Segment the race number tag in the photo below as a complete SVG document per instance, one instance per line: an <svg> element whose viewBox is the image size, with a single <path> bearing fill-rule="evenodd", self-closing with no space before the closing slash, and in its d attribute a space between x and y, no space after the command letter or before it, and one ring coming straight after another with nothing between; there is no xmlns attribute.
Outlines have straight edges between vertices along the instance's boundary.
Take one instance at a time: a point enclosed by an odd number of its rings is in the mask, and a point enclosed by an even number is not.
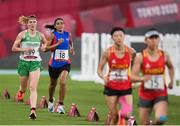
<svg viewBox="0 0 180 126"><path fill-rule="evenodd" d="M69 59L68 50L64 50L56 49L55 54L55 60L68 60Z"/></svg>
<svg viewBox="0 0 180 126"><path fill-rule="evenodd" d="M22 43L22 46L20 47L24 48L28 48L33 49L31 51L27 52L23 52L22 54L25 59L35 59L39 57L39 51L40 43L38 42L32 42L34 43L30 42L25 42L27 43Z"/></svg>
<svg viewBox="0 0 180 126"><path fill-rule="evenodd" d="M164 89L164 84L163 75L153 75L149 81L145 82L144 86L146 90L147 89L152 89L157 90L155 89L162 90Z"/></svg>
<svg viewBox="0 0 180 126"><path fill-rule="evenodd" d="M24 55L25 58L31 57L34 58L32 57L37 58L39 55L38 49L40 48L34 48L29 52L25 52Z"/></svg>
<svg viewBox="0 0 180 126"><path fill-rule="evenodd" d="M124 80L128 80L128 70L126 69L124 70L112 70L110 73L109 79L112 80L122 80L120 81Z"/></svg>

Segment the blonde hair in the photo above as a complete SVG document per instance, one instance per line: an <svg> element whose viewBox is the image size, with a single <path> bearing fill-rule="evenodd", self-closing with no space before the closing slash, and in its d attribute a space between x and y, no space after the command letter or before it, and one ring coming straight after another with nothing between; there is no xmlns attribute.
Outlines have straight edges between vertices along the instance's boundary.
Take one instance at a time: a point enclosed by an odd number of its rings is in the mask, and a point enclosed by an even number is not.
<svg viewBox="0 0 180 126"><path fill-rule="evenodd" d="M19 23L23 25L27 25L29 19L34 18L36 19L36 16L35 15L31 15L29 16L20 16L18 20Z"/></svg>

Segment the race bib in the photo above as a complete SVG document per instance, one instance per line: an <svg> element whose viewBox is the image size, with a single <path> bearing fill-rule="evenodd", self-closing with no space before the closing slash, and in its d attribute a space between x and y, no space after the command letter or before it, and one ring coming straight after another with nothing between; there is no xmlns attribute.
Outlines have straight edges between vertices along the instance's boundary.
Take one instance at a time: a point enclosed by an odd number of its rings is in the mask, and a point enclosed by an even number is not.
<svg viewBox="0 0 180 126"><path fill-rule="evenodd" d="M39 51L40 43L38 42L39 43L33 42L35 43L31 43L25 42L27 43L23 43L22 46L24 48L31 48L32 50L28 52L23 52L22 54L25 59L35 59L39 57Z"/></svg>
<svg viewBox="0 0 180 126"><path fill-rule="evenodd" d="M55 52L55 60L68 60L69 58L68 50L64 50L56 49Z"/></svg>
<svg viewBox="0 0 180 126"><path fill-rule="evenodd" d="M164 88L164 84L163 75L153 75L150 80L144 83L145 90L146 89L151 89L158 90L156 89L160 90L163 90Z"/></svg>
<svg viewBox="0 0 180 126"><path fill-rule="evenodd" d="M126 69L124 70L112 70L110 73L109 80L122 80L120 81L124 80L128 80L128 70Z"/></svg>

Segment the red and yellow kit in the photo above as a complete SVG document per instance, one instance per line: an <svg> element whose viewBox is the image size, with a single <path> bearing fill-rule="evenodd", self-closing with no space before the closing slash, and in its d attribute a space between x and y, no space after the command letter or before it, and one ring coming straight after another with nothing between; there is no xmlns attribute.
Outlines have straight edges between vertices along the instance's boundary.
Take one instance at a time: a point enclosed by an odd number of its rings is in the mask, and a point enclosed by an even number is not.
<svg viewBox="0 0 180 126"><path fill-rule="evenodd" d="M130 75L131 56L131 52L130 47L129 49L126 45L125 48L125 52L123 57L119 58L116 56L114 46L112 46L108 48L109 52L108 50L108 63L109 67L108 76L108 80L109 80L107 84L107 87L115 90L127 90L131 88Z"/></svg>
<svg viewBox="0 0 180 126"><path fill-rule="evenodd" d="M165 59L164 52L160 50L158 50L159 58L155 61L150 61L148 57L150 57L147 55L149 55L147 51L145 50L143 50L142 55L143 53L143 58L142 71L143 75L151 75L151 79L149 81L145 82L142 83L139 90L139 96L147 100L152 100L160 96L167 96L167 88L165 82Z"/></svg>

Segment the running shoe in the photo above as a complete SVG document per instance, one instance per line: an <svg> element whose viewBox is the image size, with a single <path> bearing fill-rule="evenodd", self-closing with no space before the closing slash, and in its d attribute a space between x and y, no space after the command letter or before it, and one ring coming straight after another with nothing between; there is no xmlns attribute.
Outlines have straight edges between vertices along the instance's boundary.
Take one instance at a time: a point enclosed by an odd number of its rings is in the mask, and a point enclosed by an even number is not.
<svg viewBox="0 0 180 126"><path fill-rule="evenodd" d="M49 100L48 105L48 111L50 112L54 112L54 104L55 98L53 98L53 102L50 102Z"/></svg>
<svg viewBox="0 0 180 126"><path fill-rule="evenodd" d="M23 102L23 100L25 93L23 91L23 93L19 91L16 93L16 94L15 98L16 102Z"/></svg>

